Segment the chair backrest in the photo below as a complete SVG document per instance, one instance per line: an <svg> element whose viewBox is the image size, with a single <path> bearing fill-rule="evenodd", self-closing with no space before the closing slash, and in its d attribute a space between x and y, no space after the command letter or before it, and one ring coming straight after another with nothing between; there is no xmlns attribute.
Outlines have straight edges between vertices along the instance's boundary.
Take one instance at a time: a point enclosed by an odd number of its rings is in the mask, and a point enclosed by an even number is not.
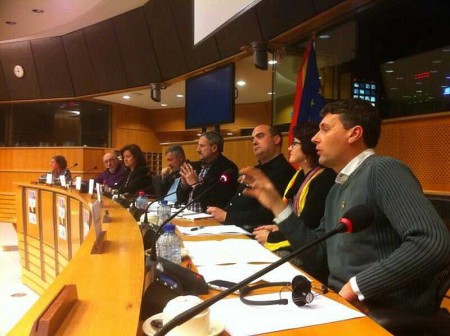
<svg viewBox="0 0 450 336"><path fill-rule="evenodd" d="M445 269L438 274L438 289L436 295L436 301L435 312L439 311L440 307L445 296L450 287L450 265L448 265Z"/></svg>

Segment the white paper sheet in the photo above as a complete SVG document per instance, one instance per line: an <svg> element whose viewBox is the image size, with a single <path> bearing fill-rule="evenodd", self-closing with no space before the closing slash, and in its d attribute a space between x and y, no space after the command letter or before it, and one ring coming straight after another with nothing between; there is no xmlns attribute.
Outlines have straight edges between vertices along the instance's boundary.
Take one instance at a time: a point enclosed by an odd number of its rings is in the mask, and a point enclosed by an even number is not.
<svg viewBox="0 0 450 336"><path fill-rule="evenodd" d="M251 262L258 263L270 263L279 259L278 257L262 246L255 240L245 239L226 239L219 241L215 240L201 241L184 241L184 246L188 251L193 263L197 266L205 265L222 264L249 263Z"/></svg>
<svg viewBox="0 0 450 336"><path fill-rule="evenodd" d="M245 230L240 227L233 225L216 225L212 226L201 226L189 227L177 226L178 229L182 234L191 236L214 235L224 235L228 234L241 235L250 235L252 234Z"/></svg>
<svg viewBox="0 0 450 336"><path fill-rule="evenodd" d="M303 327L362 317L365 315L361 313L323 296L315 296L313 302L302 307L298 307L292 301L290 292L282 292L281 297L289 300L289 305L252 306L244 304L237 298L225 299L218 302L210 307L211 312L223 319L225 323L225 328L228 333L233 336L245 336ZM252 300L272 300L281 298L279 293L252 296Z"/></svg>

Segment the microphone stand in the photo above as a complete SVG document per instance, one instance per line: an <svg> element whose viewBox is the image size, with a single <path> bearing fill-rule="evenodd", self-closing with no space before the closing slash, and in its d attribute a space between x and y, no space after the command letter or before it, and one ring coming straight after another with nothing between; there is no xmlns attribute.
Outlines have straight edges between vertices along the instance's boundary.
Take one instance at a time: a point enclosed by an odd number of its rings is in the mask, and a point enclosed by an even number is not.
<svg viewBox="0 0 450 336"><path fill-rule="evenodd" d="M353 209L362 210L361 216L365 219L358 223L362 227L358 228L352 227L351 221L346 218L342 218L340 222L336 225L334 229L326 233L321 237L306 245L296 250L245 279L224 291L209 299L195 306L176 316L155 333L155 336L161 336L165 335L174 328L184 323L215 303L252 282L257 279L309 249L333 236L338 233L347 232L354 232L359 231L366 227L372 221L373 215L372 210L365 205L358 205L348 211L347 214ZM348 217L351 217L349 213Z"/></svg>

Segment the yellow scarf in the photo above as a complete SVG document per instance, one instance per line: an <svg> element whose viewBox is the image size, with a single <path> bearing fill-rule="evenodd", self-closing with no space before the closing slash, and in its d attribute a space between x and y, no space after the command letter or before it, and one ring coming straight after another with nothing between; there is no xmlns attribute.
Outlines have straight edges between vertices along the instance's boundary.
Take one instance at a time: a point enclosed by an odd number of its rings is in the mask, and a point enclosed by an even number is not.
<svg viewBox="0 0 450 336"><path fill-rule="evenodd" d="M318 166L313 169L305 178L298 190L296 196L298 196L298 200L297 204L292 205L297 207L296 214L300 215L305 205L306 199L311 181L321 174L325 169L325 168ZM264 246L271 251L275 251L281 248L287 247L291 246L287 239L283 241L274 243L265 242ZM286 197L286 194L295 182L298 175L303 169L299 169L294 175L288 184L286 188L284 194L283 199L287 204L288 200ZM294 197L294 201L297 198L297 197Z"/></svg>

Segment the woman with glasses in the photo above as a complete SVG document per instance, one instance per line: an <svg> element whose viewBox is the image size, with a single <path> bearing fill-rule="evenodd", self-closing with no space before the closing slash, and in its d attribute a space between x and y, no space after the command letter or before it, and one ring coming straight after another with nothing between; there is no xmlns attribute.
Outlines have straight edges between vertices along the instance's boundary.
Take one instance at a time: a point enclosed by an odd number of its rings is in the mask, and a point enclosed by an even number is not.
<svg viewBox="0 0 450 336"><path fill-rule="evenodd" d="M316 228L319 224L324 212L325 199L331 187L335 182L336 173L331 169L321 166L318 161L319 157L316 151L315 144L311 142L312 137L319 131L318 123L309 122L305 122L294 127L293 132L294 138L288 149L290 163L299 167L299 169L288 184L284 194L284 201L290 204L295 214L301 218L310 229ZM255 229L253 233L258 242L280 255L285 254L290 251L289 237L285 237L279 230L277 225L264 225Z"/></svg>

